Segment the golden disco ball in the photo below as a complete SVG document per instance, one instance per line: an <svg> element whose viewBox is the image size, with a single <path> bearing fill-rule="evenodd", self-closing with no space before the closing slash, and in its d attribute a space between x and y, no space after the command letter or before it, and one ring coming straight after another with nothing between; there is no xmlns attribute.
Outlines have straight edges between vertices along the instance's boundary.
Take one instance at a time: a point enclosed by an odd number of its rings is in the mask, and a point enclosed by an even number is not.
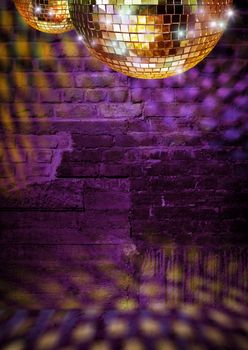
<svg viewBox="0 0 248 350"><path fill-rule="evenodd" d="M14 0L17 9L20 14L29 25L38 30L43 32L56 34L66 32L71 30L74 28L70 17L68 5L68 1L64 0Z"/></svg>
<svg viewBox="0 0 248 350"><path fill-rule="evenodd" d="M78 33L92 54L115 70L130 76L140 78L166 78L183 72L193 67L205 57L214 48L225 28L228 18L232 12L230 8L232 0L69 0L69 8L72 20Z"/></svg>

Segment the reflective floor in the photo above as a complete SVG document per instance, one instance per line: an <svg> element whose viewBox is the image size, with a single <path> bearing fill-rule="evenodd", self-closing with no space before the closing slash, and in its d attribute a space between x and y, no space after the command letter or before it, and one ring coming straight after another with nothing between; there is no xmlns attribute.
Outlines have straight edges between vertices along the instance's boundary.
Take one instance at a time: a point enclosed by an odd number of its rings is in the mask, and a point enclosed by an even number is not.
<svg viewBox="0 0 248 350"><path fill-rule="evenodd" d="M35 246L29 245L1 246L0 261L0 348L6 350L90 349L94 350L123 349L127 350L156 349L160 350L189 349L195 350L202 349L248 349L248 247L204 247L144 245L99 245L91 246L45 245Z"/></svg>

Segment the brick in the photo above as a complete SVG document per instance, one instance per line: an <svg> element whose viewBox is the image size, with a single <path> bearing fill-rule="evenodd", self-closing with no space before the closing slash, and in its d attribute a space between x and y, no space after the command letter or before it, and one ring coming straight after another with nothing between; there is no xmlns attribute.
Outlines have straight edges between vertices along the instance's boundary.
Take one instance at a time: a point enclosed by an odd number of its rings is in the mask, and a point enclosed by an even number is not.
<svg viewBox="0 0 248 350"><path fill-rule="evenodd" d="M196 113L199 107L198 105L186 104L181 105L177 104L169 104L169 105L165 103L152 103L154 104L145 103L144 111L144 115L147 117L161 116L174 117L184 117L192 115Z"/></svg>
<svg viewBox="0 0 248 350"><path fill-rule="evenodd" d="M93 190L110 191L125 192L130 192L129 179L118 179L120 178L115 179L97 178L95 179L86 179L84 182L85 186L85 190L89 190L87 189Z"/></svg>
<svg viewBox="0 0 248 350"><path fill-rule="evenodd" d="M173 103L175 100L175 94L173 89L165 88L161 89L156 89L154 94L153 92L151 97L152 99L152 101L168 103Z"/></svg>
<svg viewBox="0 0 248 350"><path fill-rule="evenodd" d="M91 58L87 58L84 60L85 64L85 70L87 71L91 71L95 72L97 71L101 72L105 70L106 70L106 65L97 59L93 57L89 57Z"/></svg>
<svg viewBox="0 0 248 350"><path fill-rule="evenodd" d="M65 256L72 255L72 250L66 252L63 247L70 245L73 250L73 255L82 254L79 250L78 253L74 248L80 245L95 245L102 246L107 244L117 246L123 244L130 244L129 230L129 226L118 228L95 228L93 232L91 228L86 228L82 225L79 229L64 227L66 228L54 228L50 221L45 232L52 231L53 235L44 234L44 228L37 226L31 226L30 230L20 228L15 230L15 237L11 234L12 230L5 230L0 239L2 244L8 244L13 248L14 245L18 243L25 246L29 245L29 250L32 250L34 245L37 249L37 240L40 246L46 247L46 252L50 250L52 245L60 246L60 250L62 249ZM63 296L56 296L56 302L53 301L48 304L51 309L56 305L59 307L64 306L65 301ZM38 308L40 304L38 303L34 303L30 298L30 292L27 297L29 307ZM65 272L68 273L68 278L72 278L72 272L64 271L67 269L63 267L63 277L61 274L61 278L65 278ZM87 296L89 292L85 293L85 288L81 295L82 297ZM80 303L73 303L73 308L74 307L80 307ZM52 260L51 264L54 270L54 262ZM39 291L39 298L42 298L42 294ZM56 212L53 220L57 220ZM88 256L88 252L84 252L84 256ZM39 270L39 268L36 268L36 275ZM48 295L46 290L44 298ZM50 254L54 257L54 251ZM99 254L95 257L99 260ZM112 300L108 300L109 306ZM56 251L56 247L52 248ZM106 257L103 261L107 261ZM46 266L48 261L46 258ZM52 296L54 296L53 290L52 292ZM49 239L49 244L46 243ZM93 288L96 287L95 283ZM36 216L34 215L34 221ZM98 247L98 253L100 248ZM70 303L70 309L72 306ZM95 260L93 264L95 265Z"/></svg>
<svg viewBox="0 0 248 350"><path fill-rule="evenodd" d="M63 131L61 131L56 134L58 138L58 148L63 149L67 149L65 150L71 149L72 146L71 145L72 142L71 135L70 133Z"/></svg>
<svg viewBox="0 0 248 350"><path fill-rule="evenodd" d="M74 88L68 88L63 90L62 100L65 102L70 102L68 103L74 102L79 103L77 102L82 102L84 101L84 97L85 93L82 89Z"/></svg>
<svg viewBox="0 0 248 350"><path fill-rule="evenodd" d="M88 104L76 104L72 103L74 104L59 104L54 106L54 109L56 117L62 118L66 118L70 119L73 118L89 118L92 116L96 116L96 107L93 105L89 106Z"/></svg>
<svg viewBox="0 0 248 350"><path fill-rule="evenodd" d="M99 176L99 165L91 162L84 162L78 163L72 162L74 163L68 162L63 162L60 166L57 171L57 176L60 178L80 178L95 177Z"/></svg>
<svg viewBox="0 0 248 350"><path fill-rule="evenodd" d="M50 87L55 88L70 88L74 86L74 82L72 74L68 73L49 73L43 72L45 73L32 73L29 78L31 82L31 86L35 87L36 88L46 88ZM17 86L27 87L27 78L25 75L20 81L20 85Z"/></svg>
<svg viewBox="0 0 248 350"><path fill-rule="evenodd" d="M150 100L151 96L151 90L149 89L136 88L131 90L131 98L132 102L137 103L143 102L149 100Z"/></svg>
<svg viewBox="0 0 248 350"><path fill-rule="evenodd" d="M101 161L102 157L101 151L98 149L85 149L78 151L68 152L64 153L63 160L63 161L68 162L89 162L96 163ZM73 164L70 165L73 166Z"/></svg>
<svg viewBox="0 0 248 350"><path fill-rule="evenodd" d="M98 135L100 136L94 135L75 135L73 136L74 146L77 148L90 148L107 147L111 147L113 146L114 142L113 136L107 135Z"/></svg>
<svg viewBox="0 0 248 350"><path fill-rule="evenodd" d="M84 62L81 57L77 58L72 58L70 57L69 61L68 58L60 58L58 61L58 71L61 72L65 73L70 72L80 72L84 71Z"/></svg>
<svg viewBox="0 0 248 350"><path fill-rule="evenodd" d="M153 79L155 80L147 79L149 80L143 79L132 79L131 82L131 87L134 88L145 88L154 89L163 87L163 79Z"/></svg>
<svg viewBox="0 0 248 350"><path fill-rule="evenodd" d="M17 135L16 138L16 143L18 147L25 148L31 148L29 149L38 148L49 148L54 149L58 147L58 140L56 136L50 135L43 135L39 136L35 135Z"/></svg>
<svg viewBox="0 0 248 350"><path fill-rule="evenodd" d="M130 206L130 197L128 193L124 193L100 191L94 192L96 191L87 191L85 194L85 206L86 210L121 210L119 211L125 210L129 210Z"/></svg>
<svg viewBox="0 0 248 350"><path fill-rule="evenodd" d="M107 177L113 178L117 177L120 178L124 178L141 176L143 175L142 170L140 166L135 164L124 164L112 163L102 164L100 166L100 175Z"/></svg>
<svg viewBox="0 0 248 350"><path fill-rule="evenodd" d="M131 170L129 166L128 167L126 163L124 166L123 164L118 164L114 163L116 164L101 164L100 167L100 175L105 177L116 178L116 177L121 178L126 178L130 176Z"/></svg>
<svg viewBox="0 0 248 350"><path fill-rule="evenodd" d="M179 88L175 89L175 98L177 102L197 102L202 101L202 100L204 97L203 92L202 94L200 88L196 87L192 88Z"/></svg>
<svg viewBox="0 0 248 350"><path fill-rule="evenodd" d="M116 146L126 147L130 147L147 146L155 145L159 142L158 141L157 135L148 133L131 133L127 135L116 135Z"/></svg>
<svg viewBox="0 0 248 350"><path fill-rule="evenodd" d="M124 157L124 150L122 149L113 149L109 150L103 151L103 161L109 162L113 162L122 160Z"/></svg>
<svg viewBox="0 0 248 350"><path fill-rule="evenodd" d="M38 102L39 100L39 92L30 87L25 88L27 89L15 89L13 96L15 100L15 102L25 102L26 105L29 102L33 102L31 103ZM49 107L44 105L44 109L48 110L48 116L50 111Z"/></svg>
<svg viewBox="0 0 248 350"><path fill-rule="evenodd" d="M39 210L53 210L57 211L70 210L72 209L77 210L83 210L84 207L83 202L83 184L81 180L76 180L57 180L53 182L46 184L38 185L34 185L26 189L21 190L17 192L10 192L5 194L4 198L0 198L0 205L1 209L9 209L16 208L14 209Z"/></svg>
<svg viewBox="0 0 248 350"><path fill-rule="evenodd" d="M87 89L85 93L85 101L88 102L92 102L97 103L105 100L107 95L105 90L103 89Z"/></svg>
<svg viewBox="0 0 248 350"><path fill-rule="evenodd" d="M40 89L40 94L41 102L46 102L53 103L60 102L61 98L61 94L60 90L50 89Z"/></svg>
<svg viewBox="0 0 248 350"><path fill-rule="evenodd" d="M44 59L40 58L38 64L39 62L39 69L44 72L57 72L58 70L58 60L54 59Z"/></svg>
<svg viewBox="0 0 248 350"><path fill-rule="evenodd" d="M136 104L126 103L118 104L111 103L107 104L103 104L99 105L98 109L99 113L100 116L106 118L119 118L123 117L125 118L136 117L140 116L142 112L142 108L140 104Z"/></svg>
<svg viewBox="0 0 248 350"><path fill-rule="evenodd" d="M91 74L87 74L83 73L85 74L77 74L75 78L75 81L76 87L85 88L109 87L124 86L126 83L127 79L128 78L124 76L116 73L105 73L97 74L93 73Z"/></svg>
<svg viewBox="0 0 248 350"><path fill-rule="evenodd" d="M55 42L53 43L55 44L44 47L42 47L42 50L41 57L45 57L52 58L76 57L76 58L82 56L84 53L84 49L82 48L73 41L63 41L63 45L62 46L60 42Z"/></svg>
<svg viewBox="0 0 248 350"><path fill-rule="evenodd" d="M143 190L144 191L146 190L151 193L156 192L174 191L181 190L179 191L186 190L194 190L198 186L199 178L192 176L185 177L181 176L165 176L164 177L162 173L160 176L149 177L142 179L133 179L132 183L133 189L139 191ZM207 190L207 187L204 188ZM211 187L214 188L215 186Z"/></svg>
<svg viewBox="0 0 248 350"><path fill-rule="evenodd" d="M10 152L5 150L16 148L16 143L15 136L9 133L0 134L0 148L4 154L5 153Z"/></svg>
<svg viewBox="0 0 248 350"><path fill-rule="evenodd" d="M26 150L16 148L18 149L15 149L10 152L4 152L3 155L3 160L7 163L11 164L12 163L25 163L27 159L27 155Z"/></svg>
<svg viewBox="0 0 248 350"><path fill-rule="evenodd" d="M117 102L122 103L127 101L128 97L128 89L114 89L109 91L109 101L112 102Z"/></svg>
<svg viewBox="0 0 248 350"><path fill-rule="evenodd" d="M29 170L28 177L48 177L52 175L52 168L50 166L42 164L40 165L35 165L31 164L31 166Z"/></svg>
<svg viewBox="0 0 248 350"><path fill-rule="evenodd" d="M54 112L53 108L50 104L42 103L34 103L24 104L21 100L19 101L13 105L9 107L14 111L10 111L12 115L21 119L36 118L45 118L52 117Z"/></svg>
<svg viewBox="0 0 248 350"><path fill-rule="evenodd" d="M38 163L51 163L53 155L53 151L51 150L37 150L36 152L32 152L29 156L30 160Z"/></svg>

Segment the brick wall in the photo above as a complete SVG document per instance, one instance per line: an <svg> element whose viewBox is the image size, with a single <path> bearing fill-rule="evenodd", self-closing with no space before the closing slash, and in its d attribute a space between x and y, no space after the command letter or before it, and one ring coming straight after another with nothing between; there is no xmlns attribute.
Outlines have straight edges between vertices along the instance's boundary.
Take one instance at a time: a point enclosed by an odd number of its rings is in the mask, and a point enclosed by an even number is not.
<svg viewBox="0 0 248 350"><path fill-rule="evenodd" d="M247 242L248 190L247 89L248 85L247 64L248 45L246 40L248 31L245 27L248 17L245 1L235 2L237 13L235 21L231 21L222 39L213 51L201 64L180 76L162 80L137 80L114 72L92 57L83 46L77 42L75 32L59 35L47 35L28 28L14 9L12 2L1 1L0 86L1 112L0 137L0 162L1 208L0 217L1 229L0 242L5 243L88 243L125 242L134 238L139 239L162 238L169 241L202 243L207 242Z"/></svg>

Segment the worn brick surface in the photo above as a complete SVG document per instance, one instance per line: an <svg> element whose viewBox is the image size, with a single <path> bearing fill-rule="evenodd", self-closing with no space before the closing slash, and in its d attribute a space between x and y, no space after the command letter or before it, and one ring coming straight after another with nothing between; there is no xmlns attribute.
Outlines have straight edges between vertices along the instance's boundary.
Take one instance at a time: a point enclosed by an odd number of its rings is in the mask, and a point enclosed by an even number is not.
<svg viewBox="0 0 248 350"><path fill-rule="evenodd" d="M34 185L31 187L21 190L17 192L8 192L1 196L1 210L6 210L10 209L17 210L44 210L51 211L76 210L84 210L83 187L83 181L73 179L69 181L62 180L58 180L51 182L47 184L43 184L41 188L39 185ZM66 191L69 187L70 191Z"/></svg>
<svg viewBox="0 0 248 350"><path fill-rule="evenodd" d="M43 34L27 27L16 13L12 2L1 1L0 88L0 185L1 189L0 212L1 242L82 243L122 242L131 238L147 240L158 237L166 240L192 243L217 242L247 242L248 192L248 160L247 117L248 113L247 36L248 32L245 26L248 16L246 3L242 1L235 2L236 14L213 52L200 64L182 75L162 80L138 80L116 73L90 55L84 46L76 40L76 34L72 32L57 36Z"/></svg>

